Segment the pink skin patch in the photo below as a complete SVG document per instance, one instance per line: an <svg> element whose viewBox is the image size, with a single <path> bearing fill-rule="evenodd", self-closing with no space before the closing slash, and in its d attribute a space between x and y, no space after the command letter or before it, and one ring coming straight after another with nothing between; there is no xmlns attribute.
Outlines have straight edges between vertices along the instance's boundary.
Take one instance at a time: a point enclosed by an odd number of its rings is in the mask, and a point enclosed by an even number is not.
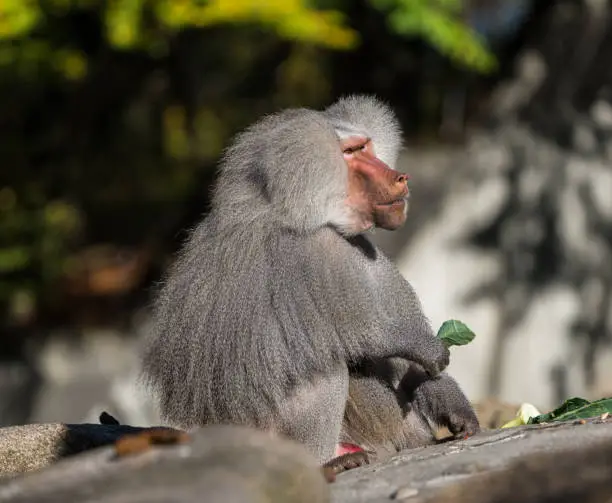
<svg viewBox="0 0 612 503"><path fill-rule="evenodd" d="M348 443L339 443L336 448L336 456L338 457L346 454L359 452L363 452L365 450L360 447L354 444Z"/></svg>

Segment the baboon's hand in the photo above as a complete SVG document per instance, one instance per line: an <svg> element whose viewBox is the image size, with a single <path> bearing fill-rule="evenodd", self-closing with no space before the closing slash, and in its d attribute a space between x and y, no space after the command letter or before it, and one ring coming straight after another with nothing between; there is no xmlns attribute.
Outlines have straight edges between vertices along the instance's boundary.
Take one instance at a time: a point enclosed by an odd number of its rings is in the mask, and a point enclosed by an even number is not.
<svg viewBox="0 0 612 503"><path fill-rule="evenodd" d="M363 450L356 452L351 452L334 458L324 464L324 468L329 470L336 474L355 468L369 464L375 460L375 455L371 452Z"/></svg>
<svg viewBox="0 0 612 503"><path fill-rule="evenodd" d="M448 366L450 359L450 353L447 347L437 338L432 339L427 341L427 346L420 346L418 353L410 358L413 361L421 365L430 377L436 377Z"/></svg>
<svg viewBox="0 0 612 503"><path fill-rule="evenodd" d="M447 427L456 439L465 439L479 432L480 428L479 422L472 408L470 407L459 407L454 410L451 410L448 416L448 423Z"/></svg>
<svg viewBox="0 0 612 503"><path fill-rule="evenodd" d="M419 411L433 423L447 428L453 434L455 439L466 438L479 432L480 428L478 419L469 401L453 378L444 373L436 378L423 381L416 390L415 396Z"/></svg>

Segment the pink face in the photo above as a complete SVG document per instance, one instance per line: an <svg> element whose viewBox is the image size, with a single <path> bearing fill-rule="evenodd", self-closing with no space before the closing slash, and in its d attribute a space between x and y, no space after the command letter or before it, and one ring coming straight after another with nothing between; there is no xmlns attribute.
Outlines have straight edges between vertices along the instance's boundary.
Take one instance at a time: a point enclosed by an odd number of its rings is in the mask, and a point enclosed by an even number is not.
<svg viewBox="0 0 612 503"><path fill-rule="evenodd" d="M360 232L374 226L390 230L394 230L400 227L406 219L408 188L407 184L408 176L390 168L375 155L373 143L370 139L363 136L353 136L340 141L343 155L349 171L349 193L346 204L359 215L359 222Z"/></svg>

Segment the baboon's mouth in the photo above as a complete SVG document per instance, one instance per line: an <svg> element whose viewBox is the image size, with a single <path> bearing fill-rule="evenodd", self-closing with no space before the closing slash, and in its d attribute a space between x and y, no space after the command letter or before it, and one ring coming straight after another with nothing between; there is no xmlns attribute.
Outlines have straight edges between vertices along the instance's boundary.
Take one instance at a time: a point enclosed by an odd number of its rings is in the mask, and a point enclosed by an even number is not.
<svg viewBox="0 0 612 503"><path fill-rule="evenodd" d="M388 202L376 204L377 207L392 209L393 208L398 208L404 206L406 202L406 200L405 195L404 197L398 198Z"/></svg>

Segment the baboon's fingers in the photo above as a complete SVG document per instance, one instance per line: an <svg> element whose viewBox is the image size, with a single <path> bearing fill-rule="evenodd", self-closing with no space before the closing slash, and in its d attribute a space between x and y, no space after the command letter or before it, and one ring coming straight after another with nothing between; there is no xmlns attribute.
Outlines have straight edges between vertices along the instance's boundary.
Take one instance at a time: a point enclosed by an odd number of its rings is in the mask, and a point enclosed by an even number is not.
<svg viewBox="0 0 612 503"><path fill-rule="evenodd" d="M352 469L369 464L375 460L374 453L362 450L356 452L352 452L336 457L324 464L324 469L329 470L336 474Z"/></svg>

